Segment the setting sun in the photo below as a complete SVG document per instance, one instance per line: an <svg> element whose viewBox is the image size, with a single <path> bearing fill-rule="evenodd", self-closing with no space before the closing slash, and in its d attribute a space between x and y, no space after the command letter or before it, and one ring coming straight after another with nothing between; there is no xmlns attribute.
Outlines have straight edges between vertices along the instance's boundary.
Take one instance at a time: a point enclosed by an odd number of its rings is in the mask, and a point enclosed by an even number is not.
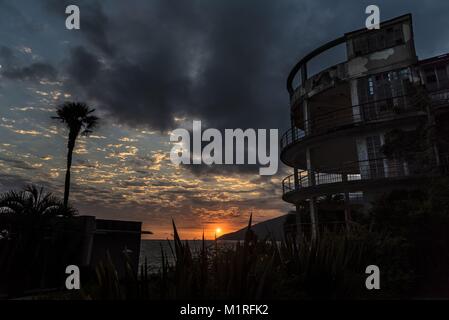
<svg viewBox="0 0 449 320"><path fill-rule="evenodd" d="M222 231L222 229L220 228L216 228L215 232L216 230L216 234L220 234Z"/></svg>

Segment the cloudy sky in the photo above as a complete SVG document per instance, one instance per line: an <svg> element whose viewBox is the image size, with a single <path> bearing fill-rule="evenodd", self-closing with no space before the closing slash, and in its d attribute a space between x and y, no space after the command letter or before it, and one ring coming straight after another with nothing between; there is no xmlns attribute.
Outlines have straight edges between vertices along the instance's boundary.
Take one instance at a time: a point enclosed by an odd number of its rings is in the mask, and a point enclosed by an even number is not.
<svg viewBox="0 0 449 320"><path fill-rule="evenodd" d="M280 184L283 176L290 173L283 166L274 177L260 177L253 167L222 166L209 168L188 166L176 167L169 160L169 132L175 128L191 126L192 120L202 120L205 126L217 128L278 128L281 133L288 128L289 118L288 95L285 89L285 80L289 70L301 56L314 48L347 32L364 27L366 1L278 0L141 0L68 1L56 0L0 0L0 191L18 188L29 183L39 184L60 195L63 189L66 148L66 131L51 119L57 105L66 100L87 101L102 118L101 125L91 137L79 139L74 157L71 200L81 213L106 218L144 221L145 229L155 232L153 238L170 238L170 222L173 217L180 226L182 235L187 238L200 238L203 228L209 238L218 226L227 232L243 226L252 211L256 222L286 213L291 207L282 202ZM449 52L448 1L376 1L380 7L382 21L406 13L413 13L416 47L420 59ZM65 6L76 3L81 9L81 31L70 31L65 28ZM322 58L315 67L332 62L337 58L330 56Z"/></svg>

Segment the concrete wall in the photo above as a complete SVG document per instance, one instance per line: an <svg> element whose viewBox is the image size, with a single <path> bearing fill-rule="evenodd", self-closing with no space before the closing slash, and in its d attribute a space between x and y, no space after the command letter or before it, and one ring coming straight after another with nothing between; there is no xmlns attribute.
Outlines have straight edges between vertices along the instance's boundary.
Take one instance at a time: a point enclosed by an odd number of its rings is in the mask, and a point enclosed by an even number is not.
<svg viewBox="0 0 449 320"><path fill-rule="evenodd" d="M34 220L29 217L2 214L0 218L0 230L7 229L10 233L10 239L0 241L0 296L11 297L19 297L27 294L31 290L35 291L65 287L65 280L67 276L64 271L68 265L76 265L80 267L83 279L89 278L100 261L104 261L108 251L120 277L125 276L125 254L128 254L131 270L136 276L138 270L140 250L141 222L114 221L97 219L92 216L82 216L70 218L57 218Z"/></svg>
<svg viewBox="0 0 449 320"><path fill-rule="evenodd" d="M119 276L125 276L126 274L125 263L128 262L134 274L138 274L141 238L141 222L118 221L97 219L95 234L93 241L92 255L90 263L91 267L95 267L102 261L106 260L108 252L111 257L111 259L117 269Z"/></svg>

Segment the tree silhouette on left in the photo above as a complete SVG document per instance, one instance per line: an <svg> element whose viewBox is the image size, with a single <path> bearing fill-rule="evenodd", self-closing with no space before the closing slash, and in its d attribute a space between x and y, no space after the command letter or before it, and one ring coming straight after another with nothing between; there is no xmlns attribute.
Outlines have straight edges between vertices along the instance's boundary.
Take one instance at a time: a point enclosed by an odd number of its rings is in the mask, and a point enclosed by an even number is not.
<svg viewBox="0 0 449 320"><path fill-rule="evenodd" d="M64 206L68 207L68 202L70 190L70 179L73 153L78 136L81 135L88 136L93 130L97 126L99 118L94 115L95 109L91 109L87 104L76 102L67 102L57 108L57 116L51 118L59 120L65 125L68 130L68 142L67 146L68 150L67 157L67 164L65 180L64 199Z"/></svg>
<svg viewBox="0 0 449 320"><path fill-rule="evenodd" d="M5 214L10 213L16 215L30 217L49 217L62 216L69 217L77 214L76 210L69 206L65 206L61 200L50 193L43 191L45 189L30 185L21 191L11 191L0 194L0 214L4 213Z"/></svg>

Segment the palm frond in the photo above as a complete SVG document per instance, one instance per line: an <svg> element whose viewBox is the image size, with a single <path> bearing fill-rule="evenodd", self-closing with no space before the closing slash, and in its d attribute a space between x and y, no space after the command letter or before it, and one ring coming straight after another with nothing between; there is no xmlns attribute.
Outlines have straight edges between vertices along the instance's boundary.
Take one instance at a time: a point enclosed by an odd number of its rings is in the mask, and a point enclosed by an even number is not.
<svg viewBox="0 0 449 320"><path fill-rule="evenodd" d="M53 119L60 120L61 123L65 124L70 131L75 137L79 134L87 135L91 133L94 128L98 125L99 118L91 114L96 110L90 108L86 103L76 102L66 102L59 106L56 111L57 116L52 117Z"/></svg>
<svg viewBox="0 0 449 320"><path fill-rule="evenodd" d="M77 212L74 208L69 206L66 208L61 200L53 195L53 193L45 192L43 188L32 185L28 185L21 191L11 191L1 194L0 195L0 214L4 213L8 213L26 216L38 216L42 217L59 216L69 217L77 214Z"/></svg>

